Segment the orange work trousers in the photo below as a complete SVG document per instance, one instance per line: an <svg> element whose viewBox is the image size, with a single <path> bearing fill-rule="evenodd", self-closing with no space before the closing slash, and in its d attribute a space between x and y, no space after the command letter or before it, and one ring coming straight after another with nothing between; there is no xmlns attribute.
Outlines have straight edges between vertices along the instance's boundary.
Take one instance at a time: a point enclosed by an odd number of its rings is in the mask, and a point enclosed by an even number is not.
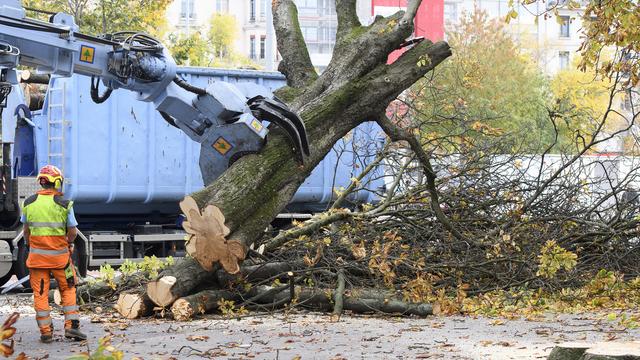
<svg viewBox="0 0 640 360"><path fill-rule="evenodd" d="M58 284L61 295L61 299L65 320L65 329L72 328L72 320L79 321L79 309L76 303L76 290L75 286L69 286L65 277L64 269L44 269L30 268L30 283L33 291L34 299L34 305L36 313L36 321L42 334L51 334L53 330L49 301L50 276L53 275ZM74 270L74 281L76 275Z"/></svg>

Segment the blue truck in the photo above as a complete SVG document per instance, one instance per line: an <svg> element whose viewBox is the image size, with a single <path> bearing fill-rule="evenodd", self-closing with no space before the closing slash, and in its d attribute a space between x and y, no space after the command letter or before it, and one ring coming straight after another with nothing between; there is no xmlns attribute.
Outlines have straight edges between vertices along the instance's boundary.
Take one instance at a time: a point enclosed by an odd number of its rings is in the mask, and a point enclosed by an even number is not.
<svg viewBox="0 0 640 360"><path fill-rule="evenodd" d="M2 117L2 197L0 215L0 286L14 274L21 278L28 273L24 263L28 250L21 235L20 203L37 190L35 177L39 168L47 163L58 166L65 174L64 196L73 201L81 232L76 242L75 260L81 273L103 264L119 265L126 260L153 255L158 257L179 256L184 253L184 233L178 224L180 213L177 203L185 196L204 187L198 163L200 145L166 122L150 103L139 102L129 91L115 91L104 104L94 104L89 95L91 78L80 75L69 77L50 77L40 109L29 112L22 86L15 86L5 101ZM339 142L300 187L285 212L278 216L276 225L298 218L304 219L327 208L339 188L348 186L352 178L357 176L373 158L385 138L381 129L373 123L364 123ZM204 87L214 81L237 82L254 82L273 90L285 85L285 79L281 73L255 71L183 67L178 69L178 75L192 85ZM384 188L382 168L365 177L362 189L349 198L351 206L375 202Z"/></svg>

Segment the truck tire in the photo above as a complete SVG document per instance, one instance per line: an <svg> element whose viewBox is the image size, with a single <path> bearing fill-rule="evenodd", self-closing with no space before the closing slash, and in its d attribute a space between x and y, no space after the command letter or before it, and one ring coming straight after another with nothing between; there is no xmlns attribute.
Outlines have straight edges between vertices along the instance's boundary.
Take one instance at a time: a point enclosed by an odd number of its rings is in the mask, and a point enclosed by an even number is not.
<svg viewBox="0 0 640 360"><path fill-rule="evenodd" d="M4 276L0 277L0 286L2 286L8 282L14 274L15 268L15 264L16 263L12 264L11 270L6 274Z"/></svg>
<svg viewBox="0 0 640 360"><path fill-rule="evenodd" d="M86 277L88 268L88 258L86 250L86 245L82 239L78 238L74 241L75 249L74 253L72 256L72 260L80 277ZM29 253L29 250L24 241L21 240L18 246L17 259L13 267L17 277L21 279L29 274L29 270L26 265L26 261ZM28 281L22 285L26 288L30 288L30 283Z"/></svg>
<svg viewBox="0 0 640 360"><path fill-rule="evenodd" d="M72 260L75 266L79 276L83 278L87 276L88 266L88 256L86 247L86 243L79 237L76 237L74 244L75 249L72 255Z"/></svg>
<svg viewBox="0 0 640 360"><path fill-rule="evenodd" d="M14 274L15 268L15 262L12 262L9 271L2 276L0 276L0 286L2 286L8 282ZM13 252L13 247L11 243L7 241L9 247L9 251Z"/></svg>
<svg viewBox="0 0 640 360"><path fill-rule="evenodd" d="M29 271L26 265L26 261L28 256L29 251L26 245L24 240L20 240L18 244L17 259L13 266L16 275L19 280L23 278L29 274ZM24 288L30 288L30 284L28 281L22 284Z"/></svg>

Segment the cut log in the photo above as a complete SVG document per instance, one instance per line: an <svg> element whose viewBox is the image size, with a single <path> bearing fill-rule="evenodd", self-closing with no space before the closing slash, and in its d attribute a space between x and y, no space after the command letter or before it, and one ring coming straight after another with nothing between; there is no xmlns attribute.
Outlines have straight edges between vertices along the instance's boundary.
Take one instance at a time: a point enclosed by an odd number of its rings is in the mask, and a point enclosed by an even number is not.
<svg viewBox="0 0 640 360"><path fill-rule="evenodd" d="M586 350L593 346L593 343L573 342L568 342L556 346L551 352L548 358L550 360L578 360L582 357Z"/></svg>
<svg viewBox="0 0 640 360"><path fill-rule="evenodd" d="M163 307L168 307L177 299L190 295L202 283L216 274L204 270L195 259L189 257L179 261L172 266L162 271L156 280L149 281L146 288L147 293L151 300L157 305ZM161 280L166 277L172 277L180 281L174 281L172 285L166 286L173 281L167 279ZM162 280L163 284L159 285Z"/></svg>
<svg viewBox="0 0 640 360"><path fill-rule="evenodd" d="M171 305L178 298L170 292L177 281L176 277L172 276L165 276L155 281L149 282L147 288L147 292L152 301L159 306L164 307Z"/></svg>
<svg viewBox="0 0 640 360"><path fill-rule="evenodd" d="M62 299L61 294L59 289L54 289L53 292L53 301L55 304L60 306L62 303Z"/></svg>
<svg viewBox="0 0 640 360"><path fill-rule="evenodd" d="M575 342L568 342L556 346L549 355L548 360L636 360L640 360L640 343L636 342L603 342L597 343Z"/></svg>
<svg viewBox="0 0 640 360"><path fill-rule="evenodd" d="M51 289L53 290L49 290L48 299L49 303L53 303L59 306L61 305L61 295L59 290L57 289Z"/></svg>
<svg viewBox="0 0 640 360"><path fill-rule="evenodd" d="M38 74L27 70L23 70L25 71L22 71L20 77L20 81L24 83L41 84L47 84L49 83L50 75L48 74Z"/></svg>
<svg viewBox="0 0 640 360"><path fill-rule="evenodd" d="M603 342L589 348L583 355L582 360L640 360L640 343L636 342Z"/></svg>
<svg viewBox="0 0 640 360"><path fill-rule="evenodd" d="M39 110L43 108L46 90L42 85L32 84L26 84L23 89L25 101L25 103L31 111Z"/></svg>
<svg viewBox="0 0 640 360"><path fill-rule="evenodd" d="M296 262L292 264L285 262L271 262L273 263L268 263L244 266L241 269L241 276L238 274L234 275L230 274L223 270L216 271L217 282L220 287L226 287L240 279L243 278L247 281L254 283L270 279L281 275L284 276L290 271L300 269L304 267L303 262Z"/></svg>
<svg viewBox="0 0 640 360"><path fill-rule="evenodd" d="M226 290L207 290L182 298L175 301L171 307L171 311L175 320L184 321L192 318L197 315L211 312L219 307L218 303L221 299L228 300L237 300L238 298L237 294Z"/></svg>
<svg viewBox="0 0 640 360"><path fill-rule="evenodd" d="M424 317L434 314L431 304L421 303L410 303L398 300L386 300L346 297L345 300L344 309L352 311L356 313L371 313L378 312L390 314L395 314L408 316L412 315Z"/></svg>
<svg viewBox="0 0 640 360"><path fill-rule="evenodd" d="M146 294L130 293L121 293L115 306L116 310L124 317L128 319L135 319L151 315L153 311L153 303Z"/></svg>
<svg viewBox="0 0 640 360"><path fill-rule="evenodd" d="M434 314L431 304L421 303L411 303L395 299L381 298L364 298L349 296L345 294L343 297L343 309L358 313L373 313L377 312L389 314L412 315L423 317ZM313 310L327 312L334 310L334 298L332 291L306 288L296 288L295 305ZM267 294L258 298L259 294L252 293L254 299L265 308L270 309L275 304L286 304L286 300L290 297L290 290L278 289L264 286L258 289L258 291Z"/></svg>
<svg viewBox="0 0 640 360"><path fill-rule="evenodd" d="M240 278L239 274L234 275L227 273L225 270L217 268L215 272L208 272L204 271L197 261L192 258L186 258L161 273L157 279L147 284L147 292L152 301L157 305L163 307L168 307L177 299L191 295L200 285L208 281L216 284L220 289L228 286ZM280 274L285 274L289 271L302 267L302 263L294 263L293 266L285 262L269 263L245 266L241 268L241 273L249 282L257 282L269 279ZM170 278L178 280L173 282ZM160 286L159 282L165 283ZM161 280L167 277L169 279Z"/></svg>

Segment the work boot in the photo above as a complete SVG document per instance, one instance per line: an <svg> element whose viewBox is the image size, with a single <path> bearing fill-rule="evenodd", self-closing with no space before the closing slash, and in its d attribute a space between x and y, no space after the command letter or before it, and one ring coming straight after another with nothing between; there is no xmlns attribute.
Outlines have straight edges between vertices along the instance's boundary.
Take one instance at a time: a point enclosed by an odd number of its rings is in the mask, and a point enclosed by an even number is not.
<svg viewBox="0 0 640 360"><path fill-rule="evenodd" d="M49 334L41 334L40 341L43 343L50 343L54 340L53 339L52 333L47 333Z"/></svg>
<svg viewBox="0 0 640 360"><path fill-rule="evenodd" d="M68 329L65 329L65 337L73 340L78 341L86 340L87 338L86 334L82 333L78 328L72 328Z"/></svg>
<svg viewBox="0 0 640 360"><path fill-rule="evenodd" d="M65 329L65 337L68 338L78 341L86 340L87 338L86 334L82 333L79 329L79 321L77 320L72 320L72 323L71 328Z"/></svg>

